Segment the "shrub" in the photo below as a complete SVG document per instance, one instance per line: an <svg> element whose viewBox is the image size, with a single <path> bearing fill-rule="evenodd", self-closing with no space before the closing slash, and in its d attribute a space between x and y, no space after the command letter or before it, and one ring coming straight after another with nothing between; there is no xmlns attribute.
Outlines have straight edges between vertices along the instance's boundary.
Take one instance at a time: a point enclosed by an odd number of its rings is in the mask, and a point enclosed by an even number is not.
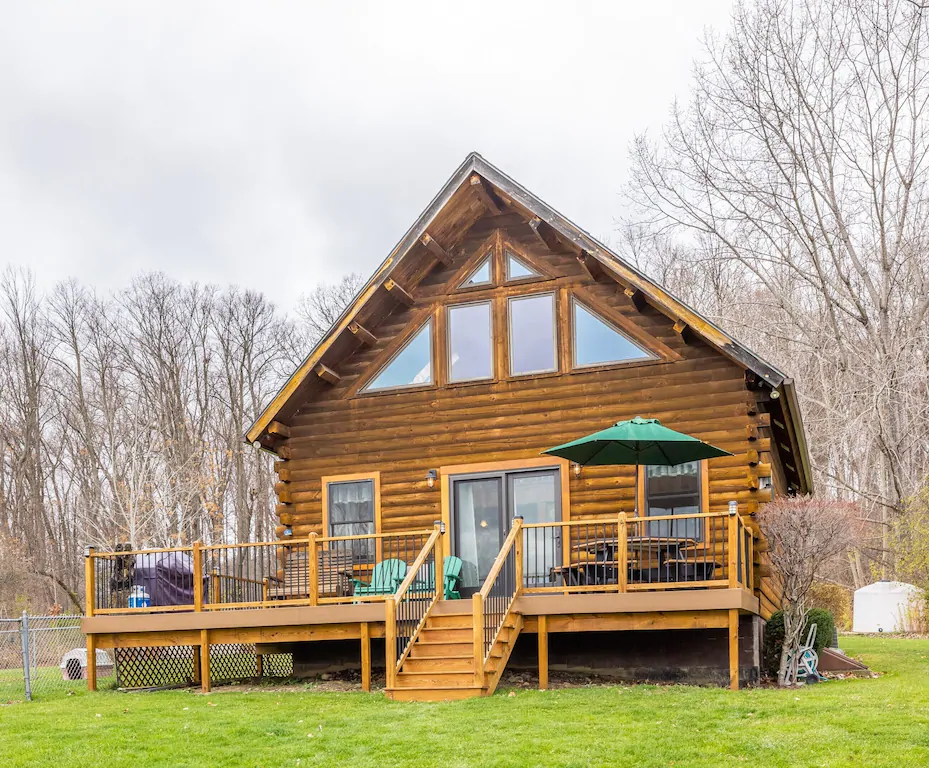
<svg viewBox="0 0 929 768"><path fill-rule="evenodd" d="M784 637L783 614L780 610L772 614L765 627L762 663L762 670L765 675L777 677ZM801 642L805 643L810 628L813 624L817 624L817 634L814 647L818 655L831 642L835 624L831 611L820 608L814 608L807 613L806 621L801 636Z"/></svg>
<svg viewBox="0 0 929 768"><path fill-rule="evenodd" d="M831 612L836 625L840 631L847 631L851 629L852 600L852 593L850 589L837 584L819 581L814 583L809 596L811 605L815 608L820 608Z"/></svg>

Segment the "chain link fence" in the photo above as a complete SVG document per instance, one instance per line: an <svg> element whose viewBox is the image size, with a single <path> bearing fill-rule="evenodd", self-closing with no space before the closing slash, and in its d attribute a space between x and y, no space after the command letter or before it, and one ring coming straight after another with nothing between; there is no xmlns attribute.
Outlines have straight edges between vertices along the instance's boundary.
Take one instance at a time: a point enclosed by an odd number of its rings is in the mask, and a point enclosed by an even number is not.
<svg viewBox="0 0 929 768"><path fill-rule="evenodd" d="M28 700L54 693L86 688L86 640L80 628L81 616L32 616L25 613L19 618L0 618L0 701ZM103 686L115 679L114 660L108 651L97 651L98 685Z"/></svg>

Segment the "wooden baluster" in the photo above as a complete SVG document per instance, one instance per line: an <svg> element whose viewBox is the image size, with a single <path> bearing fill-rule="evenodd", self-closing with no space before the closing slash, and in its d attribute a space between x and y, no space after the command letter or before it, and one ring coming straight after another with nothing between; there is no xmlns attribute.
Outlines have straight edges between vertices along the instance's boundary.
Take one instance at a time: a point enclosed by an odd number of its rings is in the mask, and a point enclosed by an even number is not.
<svg viewBox="0 0 929 768"><path fill-rule="evenodd" d="M394 688L396 683L397 663L397 629L396 600L392 595L385 598L385 655L386 677L386 687L390 689Z"/></svg>
<svg viewBox="0 0 929 768"><path fill-rule="evenodd" d="M522 526L523 520L520 516L514 519L514 527L517 531L514 543L515 571L515 576L514 595L517 596L523 591L523 571L524 567L523 558L523 533Z"/></svg>
<svg viewBox="0 0 929 768"><path fill-rule="evenodd" d="M483 604L483 597L479 591L473 595L472 601L473 619L473 646L474 668L474 681L476 687L484 687L484 627Z"/></svg>
<svg viewBox="0 0 929 768"><path fill-rule="evenodd" d="M194 598L194 611L199 612L203 610L203 565L201 543L200 541L194 541L192 550L193 564Z"/></svg>
<svg viewBox="0 0 929 768"><path fill-rule="evenodd" d="M623 511L618 514L617 545L616 551L617 557L617 591L623 593L627 591L628 570L627 533L626 515Z"/></svg>
<svg viewBox="0 0 929 768"><path fill-rule="evenodd" d="M308 560L307 564L309 571L309 593L310 605L314 606L318 605L319 595L319 564L317 534L314 532L309 535L308 544Z"/></svg>

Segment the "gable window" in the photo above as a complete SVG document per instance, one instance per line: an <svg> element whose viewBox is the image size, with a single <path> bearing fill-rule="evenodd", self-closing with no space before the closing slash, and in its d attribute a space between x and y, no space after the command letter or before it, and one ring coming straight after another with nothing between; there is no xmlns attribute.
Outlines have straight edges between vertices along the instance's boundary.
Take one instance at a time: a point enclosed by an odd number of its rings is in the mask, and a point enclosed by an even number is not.
<svg viewBox="0 0 929 768"><path fill-rule="evenodd" d="M449 382L459 382L493 378L493 335L491 302L481 302L448 307L448 329Z"/></svg>
<svg viewBox="0 0 929 768"><path fill-rule="evenodd" d="M572 300L573 352L573 367L584 367L631 361L654 359L653 355L631 340L608 321L575 299Z"/></svg>
<svg viewBox="0 0 929 768"><path fill-rule="evenodd" d="M468 276L458 287L462 289L490 285L492 282L491 255L488 254L484 259Z"/></svg>
<svg viewBox="0 0 929 768"><path fill-rule="evenodd" d="M674 466L646 466L645 471L645 498L647 516L695 515L701 512L701 462L689 462ZM685 518L680 520L661 520L648 523L648 536L682 538L698 540L703 539L703 519Z"/></svg>
<svg viewBox="0 0 929 768"><path fill-rule="evenodd" d="M334 537L374 534L376 530L375 515L375 484L373 478L364 480L327 483L328 507L327 511L328 529L326 535ZM376 539L362 539L351 542L353 558L374 561Z"/></svg>
<svg viewBox="0 0 929 768"><path fill-rule="evenodd" d="M510 282L538 278L542 277L539 273L507 250L506 255L506 281Z"/></svg>
<svg viewBox="0 0 929 768"><path fill-rule="evenodd" d="M432 321L428 320L423 326L362 390L371 391L428 385L432 383Z"/></svg>
<svg viewBox="0 0 929 768"><path fill-rule="evenodd" d="M557 371L555 324L555 294L548 293L519 297L512 297L508 301L510 366L510 374L519 375Z"/></svg>

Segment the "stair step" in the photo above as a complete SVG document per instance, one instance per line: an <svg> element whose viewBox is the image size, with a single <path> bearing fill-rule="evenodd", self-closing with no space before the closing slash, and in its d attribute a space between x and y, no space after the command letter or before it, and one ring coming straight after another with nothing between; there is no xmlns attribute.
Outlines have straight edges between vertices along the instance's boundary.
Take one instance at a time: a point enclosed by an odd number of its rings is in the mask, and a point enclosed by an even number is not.
<svg viewBox="0 0 929 768"><path fill-rule="evenodd" d="M472 604L470 600L443 600L436 603L430 611L430 616L465 615L472 616Z"/></svg>
<svg viewBox="0 0 929 768"><path fill-rule="evenodd" d="M469 613L467 614L459 614L439 615L437 616L430 614L427 619L425 628L434 629L442 628L449 629L473 629L473 615Z"/></svg>
<svg viewBox="0 0 929 768"><path fill-rule="evenodd" d="M428 671L439 672L468 672L473 674L473 656L456 656L458 657L408 658L404 661L402 672L424 672Z"/></svg>
<svg viewBox="0 0 929 768"><path fill-rule="evenodd" d="M475 677L472 671L451 672L436 672L432 671L420 672L408 672L404 671L397 674L395 688L445 688L473 687Z"/></svg>
<svg viewBox="0 0 929 768"><path fill-rule="evenodd" d="M410 649L410 658L421 658L426 657L437 658L461 655L466 655L473 651L473 642L460 642L456 643L442 642L432 642L421 640L418 637Z"/></svg>
<svg viewBox="0 0 929 768"><path fill-rule="evenodd" d="M393 688L386 691L388 698L397 701L436 701L465 699L482 696L486 693L486 688L480 687L469 687L435 688L423 687L411 688Z"/></svg>
<svg viewBox="0 0 929 768"><path fill-rule="evenodd" d="M473 642L473 628L446 628L442 627L436 628L431 628L426 625L421 631L418 639L425 642Z"/></svg>

